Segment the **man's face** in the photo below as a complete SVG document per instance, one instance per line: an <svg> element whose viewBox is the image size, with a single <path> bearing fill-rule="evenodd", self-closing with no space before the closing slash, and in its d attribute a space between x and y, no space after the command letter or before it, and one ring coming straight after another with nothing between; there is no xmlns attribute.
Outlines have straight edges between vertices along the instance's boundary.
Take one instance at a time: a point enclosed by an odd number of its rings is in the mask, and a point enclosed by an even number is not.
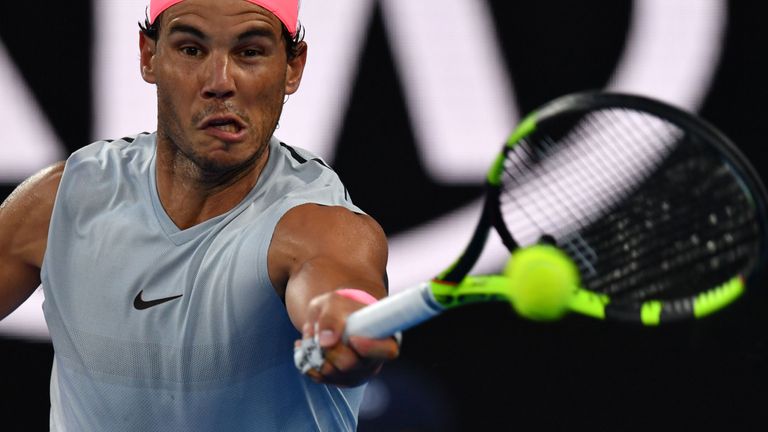
<svg viewBox="0 0 768 432"><path fill-rule="evenodd" d="M160 33L157 43L141 35L142 75L146 81L157 85L158 105L158 134L161 145L168 145L205 172L219 173L245 168L260 158L279 119L285 95L297 91L306 55L305 49L295 60L287 59L280 20L264 9L244 0L186 0L166 10L160 17Z"/></svg>

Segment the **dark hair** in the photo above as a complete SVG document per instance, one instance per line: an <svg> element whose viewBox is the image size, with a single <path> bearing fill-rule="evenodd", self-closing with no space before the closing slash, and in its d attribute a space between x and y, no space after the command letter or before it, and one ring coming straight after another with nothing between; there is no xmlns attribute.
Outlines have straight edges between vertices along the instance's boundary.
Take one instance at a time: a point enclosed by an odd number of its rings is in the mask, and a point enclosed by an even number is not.
<svg viewBox="0 0 768 432"><path fill-rule="evenodd" d="M295 35L292 36L288 31L285 25L281 23L282 29L282 36L285 44L287 57L290 60L296 57L300 53L299 44L304 40L304 28L301 23L297 23L297 27ZM154 23L150 23L148 15L146 16L144 22L139 22L138 24L141 31L144 35L155 41L158 40L160 33L160 24L162 13L155 19Z"/></svg>

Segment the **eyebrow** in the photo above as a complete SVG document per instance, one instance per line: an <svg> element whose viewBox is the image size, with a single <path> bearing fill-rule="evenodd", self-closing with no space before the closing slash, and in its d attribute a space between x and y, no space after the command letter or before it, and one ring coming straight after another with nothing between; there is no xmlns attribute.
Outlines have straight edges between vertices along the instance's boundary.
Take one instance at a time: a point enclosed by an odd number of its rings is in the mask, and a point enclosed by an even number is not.
<svg viewBox="0 0 768 432"><path fill-rule="evenodd" d="M203 32L195 27L189 25L183 24L173 24L169 30L169 34L179 33L183 33L190 34L200 39L205 40L209 39L207 35Z"/></svg>
<svg viewBox="0 0 768 432"><path fill-rule="evenodd" d="M248 30L240 34L237 38L238 42L241 42L248 39L255 37L263 37L268 38L272 40L276 40L274 33L268 29L258 28L260 29L254 29Z"/></svg>
<svg viewBox="0 0 768 432"><path fill-rule="evenodd" d="M271 40L276 40L274 33L268 29L260 28L253 28L255 29L248 30L242 33L237 36L237 41L242 42L251 38L267 38ZM180 33L189 34L203 40L208 40L209 38L204 32L193 26L185 24L173 24L169 30L169 34Z"/></svg>

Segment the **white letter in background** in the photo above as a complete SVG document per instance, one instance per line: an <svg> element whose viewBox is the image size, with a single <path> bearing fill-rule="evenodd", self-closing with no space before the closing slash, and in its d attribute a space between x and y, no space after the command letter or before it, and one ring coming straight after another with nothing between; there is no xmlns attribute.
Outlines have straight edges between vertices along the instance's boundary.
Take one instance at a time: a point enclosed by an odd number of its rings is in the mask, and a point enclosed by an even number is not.
<svg viewBox="0 0 768 432"><path fill-rule="evenodd" d="M2 142L0 142L0 183L15 184L48 165L63 158L65 153L51 126L7 52L4 45L0 41L0 91L3 100L0 106L0 128L3 132Z"/></svg>
<svg viewBox="0 0 768 432"><path fill-rule="evenodd" d="M93 139L116 139L146 131L150 132L156 130L157 105L155 87L143 81L140 72L139 31L138 23L144 21L148 0L124 0L120 1L93 1L95 26L94 55L94 122Z"/></svg>
<svg viewBox="0 0 768 432"><path fill-rule="evenodd" d="M728 6L725 1L678 0L673 2L661 0L634 1L628 41L621 59L608 86L609 90L643 94L692 111L698 110L709 90L719 63L726 33Z"/></svg>
<svg viewBox="0 0 768 432"><path fill-rule="evenodd" d="M486 1L468 0L388 0L380 3L400 76L421 159L430 176L443 183L481 182L493 158L517 121L519 116L509 73L506 68L502 49L497 39L491 12Z"/></svg>
<svg viewBox="0 0 768 432"><path fill-rule="evenodd" d="M308 58L300 89L296 94L292 95L284 106L279 128L275 133L283 142L310 150L332 164L336 144L341 130L358 69L361 53L371 23L374 2L370 0L314 0L301 2L300 21L307 28Z"/></svg>

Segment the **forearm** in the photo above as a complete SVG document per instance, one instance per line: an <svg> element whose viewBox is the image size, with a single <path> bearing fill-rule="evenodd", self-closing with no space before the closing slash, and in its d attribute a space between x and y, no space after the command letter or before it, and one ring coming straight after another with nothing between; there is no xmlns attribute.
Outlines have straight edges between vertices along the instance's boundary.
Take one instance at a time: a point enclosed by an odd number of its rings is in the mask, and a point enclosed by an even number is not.
<svg viewBox="0 0 768 432"><path fill-rule="evenodd" d="M360 290L369 294L377 299L385 297L387 293L382 270L376 268L362 269L358 266L354 269L349 269L344 265L326 258L319 257L304 263L288 282L285 299L289 316L296 327L301 331L308 318L308 312L313 300L324 294L345 288Z"/></svg>

